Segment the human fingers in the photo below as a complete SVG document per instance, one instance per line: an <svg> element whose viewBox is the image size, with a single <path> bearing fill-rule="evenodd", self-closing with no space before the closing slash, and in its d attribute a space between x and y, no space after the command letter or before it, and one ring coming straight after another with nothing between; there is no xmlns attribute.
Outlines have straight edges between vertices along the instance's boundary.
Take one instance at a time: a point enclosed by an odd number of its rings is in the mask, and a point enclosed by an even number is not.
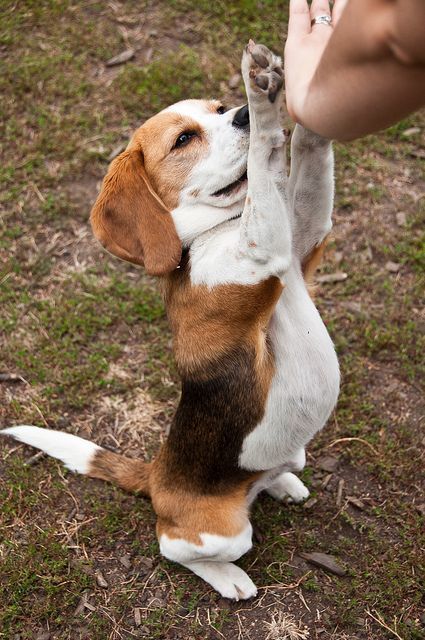
<svg viewBox="0 0 425 640"><path fill-rule="evenodd" d="M347 0L335 0L334 5L332 11L332 22L334 26L336 25L342 14L347 4Z"/></svg>
<svg viewBox="0 0 425 640"><path fill-rule="evenodd" d="M313 0L311 6L311 32L317 43L321 48L319 55L323 54L323 49L326 45L333 31L333 26L330 5L328 0Z"/></svg>
<svg viewBox="0 0 425 640"><path fill-rule="evenodd" d="M312 0L310 11L311 19L316 18L321 15L327 15L331 17L330 5L328 0Z"/></svg>
<svg viewBox="0 0 425 640"><path fill-rule="evenodd" d="M310 19L310 12L307 0L290 0L288 30L288 38L294 38L296 39L301 38L311 32Z"/></svg>

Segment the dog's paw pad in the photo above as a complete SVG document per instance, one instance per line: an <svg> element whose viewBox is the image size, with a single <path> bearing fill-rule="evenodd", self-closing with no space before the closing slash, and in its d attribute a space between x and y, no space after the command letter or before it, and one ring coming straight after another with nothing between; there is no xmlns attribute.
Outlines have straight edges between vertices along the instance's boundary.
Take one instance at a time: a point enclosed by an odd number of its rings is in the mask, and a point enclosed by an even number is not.
<svg viewBox="0 0 425 640"><path fill-rule="evenodd" d="M260 44L255 44L251 39L245 49L242 69L246 85L256 92L260 92L266 94L271 103L275 102L277 96L283 86L283 71L281 59L277 56L264 45Z"/></svg>
<svg viewBox="0 0 425 640"><path fill-rule="evenodd" d="M249 52L256 64L264 69L268 67L269 63L268 54L270 53L268 49L264 45L258 44L253 43L250 48Z"/></svg>
<svg viewBox="0 0 425 640"><path fill-rule="evenodd" d="M257 86L264 91L267 91L268 95L268 99L273 103L276 99L276 97L283 84L283 79L274 71L272 71L267 74L263 74L256 76L254 80Z"/></svg>

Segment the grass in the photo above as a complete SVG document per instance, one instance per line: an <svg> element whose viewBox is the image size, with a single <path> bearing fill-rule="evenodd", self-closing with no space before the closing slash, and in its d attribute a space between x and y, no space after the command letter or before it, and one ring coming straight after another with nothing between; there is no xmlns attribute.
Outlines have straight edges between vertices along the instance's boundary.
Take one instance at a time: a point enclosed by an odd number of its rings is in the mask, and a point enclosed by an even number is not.
<svg viewBox="0 0 425 640"><path fill-rule="evenodd" d="M312 443L304 477L316 502L309 506L286 506L262 496L252 511L257 544L240 562L261 588L259 599L247 604L228 604L192 575L161 558L154 533L154 516L149 502L104 484L68 474L52 460L42 459L27 467L24 463L32 451L1 441L0 459L0 638L27 640L48 629L53 639L188 638L248 637L263 640L273 612L284 610L322 637L357 640L395 637L367 613L371 612L405 640L418 640L423 632L420 610L422 499L418 470L424 346L420 322L424 264L423 225L423 166L417 156L424 130L424 114L416 114L382 133L348 145L336 145L335 237L323 271L346 271L346 281L322 286L317 303L337 346L343 380L339 405L326 430ZM0 371L22 375L25 383L0 383L0 424L27 422L64 429L138 456L151 458L163 438L179 393L171 355L170 337L161 300L153 282L136 269L105 255L93 240L86 220L112 150L126 141L134 128L144 119L176 100L199 96L220 96L230 105L244 102L241 86L230 90L227 79L237 73L242 45L252 36L282 51L288 2L244 0L234 3L181 0L114 3L30 1L2 3L0 45L4 53L1 78L0 243ZM298 554L302 551L332 552L349 569L347 578L331 577L305 563ZM131 45L136 51L134 61L108 70L103 63ZM339 462L331 478L321 467L322 458L332 454ZM397 273L386 270L388 260L401 265ZM362 500L362 510L347 501L350 495ZM100 570L109 587L99 587L96 575ZM397 223L396 212L405 212L406 224ZM336 504L338 486L342 486L342 503ZM405 135L413 127L419 127L419 134ZM129 556L130 568L120 560Z"/></svg>
<svg viewBox="0 0 425 640"><path fill-rule="evenodd" d="M119 386L115 388L113 380L107 380L108 362L119 357L126 342L126 335L133 325L137 324L145 334L140 337L149 345L149 360L167 359L161 334L165 326L164 310L158 294L147 286L134 285L117 278L114 274L101 286L95 276L88 274L78 278L71 277L60 286L57 298L29 301L27 313L30 317L30 325L35 335L33 340L27 345L23 344L21 338L14 339L19 318L11 313L4 328L10 336L4 356L4 362L8 368L26 371L33 382L45 384L45 396L54 402L50 409L54 409L54 405L63 406L64 401L72 408L84 406L92 400L94 394L106 388L110 393L121 390ZM107 336L120 331L121 339L113 342ZM12 297L7 303L12 312L17 300ZM13 279L9 279L9 286L15 291ZM154 377L158 374L151 370L150 375Z"/></svg>
<svg viewBox="0 0 425 640"><path fill-rule="evenodd" d="M203 97L205 73L202 68L200 57L194 50L185 45L180 45L177 51L164 56L143 68L128 66L119 76L116 83L119 89L123 105L127 112L133 114L139 118L144 114L155 112L163 108L164 104L172 103L184 99L189 95L198 98ZM212 82L213 93L219 90L219 86L215 77ZM213 70L218 78L217 70Z"/></svg>

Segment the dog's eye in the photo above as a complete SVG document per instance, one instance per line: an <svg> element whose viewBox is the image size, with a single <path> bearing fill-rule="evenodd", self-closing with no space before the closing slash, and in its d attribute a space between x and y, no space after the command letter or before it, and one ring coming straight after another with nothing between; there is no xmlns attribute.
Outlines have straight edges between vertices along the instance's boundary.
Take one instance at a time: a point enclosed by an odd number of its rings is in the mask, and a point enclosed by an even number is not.
<svg viewBox="0 0 425 640"><path fill-rule="evenodd" d="M184 146L189 143L191 139L197 135L195 132L188 131L181 134L180 134L175 143L173 148L178 148Z"/></svg>
<svg viewBox="0 0 425 640"><path fill-rule="evenodd" d="M220 115L225 113L226 112L226 108L222 105L218 107L216 111L217 111L218 115L219 113Z"/></svg>

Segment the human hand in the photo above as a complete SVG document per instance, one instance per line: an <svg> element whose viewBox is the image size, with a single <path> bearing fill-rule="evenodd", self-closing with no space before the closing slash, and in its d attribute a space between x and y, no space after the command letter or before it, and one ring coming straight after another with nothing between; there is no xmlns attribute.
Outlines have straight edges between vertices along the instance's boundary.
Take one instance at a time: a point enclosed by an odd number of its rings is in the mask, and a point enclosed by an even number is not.
<svg viewBox="0 0 425 640"><path fill-rule="evenodd" d="M310 86L323 53L346 4L348 0L335 0L331 11L329 0L312 0L311 7L309 7L307 0L290 0L288 34L285 49L285 72L286 102L289 115L296 121L302 123L304 109ZM321 15L329 15L332 20L332 24L317 24L311 25L311 21Z"/></svg>

